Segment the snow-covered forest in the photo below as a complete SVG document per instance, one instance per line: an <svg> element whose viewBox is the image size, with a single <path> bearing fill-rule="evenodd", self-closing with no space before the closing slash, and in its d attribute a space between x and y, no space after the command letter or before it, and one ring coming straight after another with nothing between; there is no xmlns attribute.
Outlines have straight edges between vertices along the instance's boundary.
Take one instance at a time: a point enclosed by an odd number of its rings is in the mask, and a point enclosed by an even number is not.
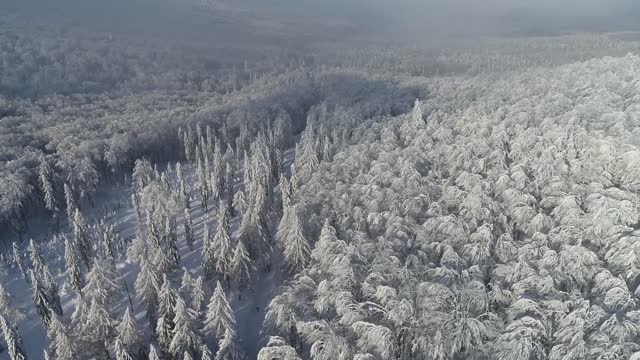
<svg viewBox="0 0 640 360"><path fill-rule="evenodd" d="M634 32L572 32L550 36L483 36L425 43L374 40L356 31L354 23L321 25L302 18L275 23L272 17L258 17L230 1L177 1L213 23L219 34L190 40L92 27L38 16L25 21L18 6L0 17L0 359L258 360L604 360L640 358L640 36ZM235 32L236 42L224 35Z"/></svg>

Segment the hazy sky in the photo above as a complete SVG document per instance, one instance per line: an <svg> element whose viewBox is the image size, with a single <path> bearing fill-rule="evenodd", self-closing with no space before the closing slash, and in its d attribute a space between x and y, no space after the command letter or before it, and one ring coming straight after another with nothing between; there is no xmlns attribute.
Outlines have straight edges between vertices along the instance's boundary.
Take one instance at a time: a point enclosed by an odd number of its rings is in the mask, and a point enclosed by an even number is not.
<svg viewBox="0 0 640 360"><path fill-rule="evenodd" d="M386 37L410 41L427 40L451 35L496 34L543 35L575 31L613 31L639 28L640 0L208 0L221 4L221 8L239 10L241 15L220 10L217 18L196 12L191 4L205 0L32 0L0 1L0 11L9 7L27 17L38 14L85 26L100 26L99 30L118 31L131 31L162 34L181 33L185 36L200 36L206 39L206 33L215 33L233 41L233 36L242 32L246 36L265 34L258 26L281 25L284 32L294 34L299 30L294 27L301 26L308 30L316 26L319 33L337 30L344 25L360 30L359 34L377 39Z"/></svg>

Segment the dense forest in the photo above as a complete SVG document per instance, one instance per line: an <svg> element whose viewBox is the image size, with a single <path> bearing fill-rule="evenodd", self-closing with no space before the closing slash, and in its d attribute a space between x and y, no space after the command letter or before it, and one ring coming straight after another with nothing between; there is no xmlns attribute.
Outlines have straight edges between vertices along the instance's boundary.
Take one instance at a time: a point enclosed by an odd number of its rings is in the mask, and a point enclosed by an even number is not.
<svg viewBox="0 0 640 360"><path fill-rule="evenodd" d="M640 353L640 105L640 43L634 33L577 34L525 38L491 37L427 46L369 42L355 47L318 38L294 48L277 43L230 48L99 31L89 32L44 21L25 24L16 17L0 14L0 334L0 359L235 360L355 359L360 360L422 359L427 360L600 360L627 359ZM221 4L193 2L215 13Z"/></svg>

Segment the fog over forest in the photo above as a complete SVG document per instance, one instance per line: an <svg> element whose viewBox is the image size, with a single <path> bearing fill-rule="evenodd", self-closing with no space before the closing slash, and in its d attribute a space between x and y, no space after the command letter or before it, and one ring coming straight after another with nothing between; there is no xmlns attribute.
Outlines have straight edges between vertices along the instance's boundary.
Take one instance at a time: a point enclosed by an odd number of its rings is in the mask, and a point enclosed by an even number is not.
<svg viewBox="0 0 640 360"><path fill-rule="evenodd" d="M0 0L0 360L618 360L640 358L640 2L624 0Z"/></svg>

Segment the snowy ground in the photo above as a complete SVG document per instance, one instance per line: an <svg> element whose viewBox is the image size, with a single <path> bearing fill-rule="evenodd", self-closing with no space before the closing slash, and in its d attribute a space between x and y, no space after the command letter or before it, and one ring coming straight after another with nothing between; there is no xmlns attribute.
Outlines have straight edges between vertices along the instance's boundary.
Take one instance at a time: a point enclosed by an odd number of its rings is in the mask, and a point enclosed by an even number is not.
<svg viewBox="0 0 640 360"><path fill-rule="evenodd" d="M280 258L276 253L273 257L272 271L265 272L258 268L253 290L240 294L233 290L226 295L235 312L237 323L239 340L249 359L255 359L260 348L266 341L260 333L266 308L272 298L277 294L285 276L281 271ZM14 267L0 273L0 282L25 310L27 318L18 324L18 330L23 340L29 359L41 359L43 355L42 351L46 346L46 334L32 301L32 289L23 278L18 269ZM83 206L82 211L85 218L88 223L104 218L115 226L120 236L126 239L132 239L135 235L135 212L130 202L131 190L126 186L102 185L95 196L96 207ZM184 220L181 215L176 218L181 259L180 266L189 270L194 278L202 274L201 261L202 239L206 215L195 192L191 191L192 216L196 241L193 251L190 251L185 241L181 226ZM67 278L64 272L64 243L42 242L41 247L46 262L58 282L65 319L68 321L74 309L74 301L75 293L66 286ZM116 266L134 298L135 292L133 285L139 270L137 265L129 263L124 259L120 259ZM48 234L55 230L52 226L45 226L46 222L39 220L40 225L32 227L26 239L31 238L38 240L46 239ZM143 305L134 299L134 308L139 327L148 336L150 331L145 318ZM182 163L187 184L195 184L195 176L193 166ZM210 232L214 234L216 221L215 206L209 206L209 219ZM176 290L180 285L182 271L177 271L171 282ZM286 170L293 160L293 148L285 152ZM207 303L215 285L215 281L206 281ZM239 219L235 217L230 223L235 238ZM123 309L128 303L126 292L119 305ZM0 356L0 360L8 359L8 354L4 351ZM64 224L61 231L68 230ZM25 239L24 248L28 245ZM209 342L213 339L204 338Z"/></svg>

